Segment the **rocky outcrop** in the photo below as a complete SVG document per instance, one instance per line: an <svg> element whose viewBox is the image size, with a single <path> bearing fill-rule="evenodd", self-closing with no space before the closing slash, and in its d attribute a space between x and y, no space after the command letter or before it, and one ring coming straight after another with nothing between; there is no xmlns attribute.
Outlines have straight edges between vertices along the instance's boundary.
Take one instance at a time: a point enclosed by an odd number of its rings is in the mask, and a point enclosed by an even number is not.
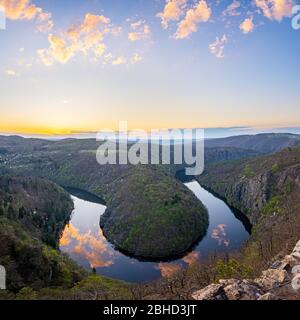
<svg viewBox="0 0 300 320"><path fill-rule="evenodd" d="M220 280L218 284L212 284L192 294L192 298L196 300L267 300L290 299L294 298L299 299L300 293L300 242L299 240L291 254L284 257L281 261L277 261L268 269L262 272L261 276L259 278L252 280L247 279L241 280L234 279Z"/></svg>
<svg viewBox="0 0 300 320"><path fill-rule="evenodd" d="M196 178L201 185L218 195L220 197L225 199L228 204L246 214L252 225L257 223L261 215L263 209L272 196L272 190L274 182L273 175L270 171L268 171L261 173L257 173L250 177L246 176L243 172L246 166L242 166L242 168L225 168L224 173L220 165L221 169L214 167L210 172L210 168L202 175Z"/></svg>
<svg viewBox="0 0 300 320"><path fill-rule="evenodd" d="M232 206L245 214L253 225L257 224L264 215L270 215L277 214L280 209L279 207L285 203L287 198L300 189L300 148L287 149L272 155L237 161L227 161L216 164L207 162L204 173L196 178L202 186L212 191L224 199Z"/></svg>
<svg viewBox="0 0 300 320"><path fill-rule="evenodd" d="M192 295L193 299L198 300L256 300L264 294L260 286L254 282L249 280L242 280L230 279L228 280L220 280L218 284L213 284L203 289L196 292Z"/></svg>
<svg viewBox="0 0 300 320"><path fill-rule="evenodd" d="M243 177L234 184L232 186L230 192L236 204L237 202L241 208L245 208L247 211L251 212L250 218L252 223L254 224L258 218L259 212L267 202L269 197L272 186L272 176L270 172L266 172L256 176L252 178Z"/></svg>

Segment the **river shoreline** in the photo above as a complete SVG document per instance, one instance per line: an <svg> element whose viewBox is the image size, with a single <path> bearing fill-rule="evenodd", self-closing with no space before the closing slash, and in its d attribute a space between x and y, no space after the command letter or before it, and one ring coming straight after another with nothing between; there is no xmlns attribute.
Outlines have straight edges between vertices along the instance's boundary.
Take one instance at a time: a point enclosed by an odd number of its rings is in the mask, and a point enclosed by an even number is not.
<svg viewBox="0 0 300 320"><path fill-rule="evenodd" d="M105 212L106 208L99 198L94 196L81 190L76 190L76 196L72 195L75 207L70 223L66 228L60 243L60 249L69 255L77 263L87 269L93 269L99 274L113 278L130 282L137 283L145 282L155 280L161 277L167 277L173 272L192 263L197 260L203 260L210 254L216 252L230 252L239 248L249 238L249 233L242 221L238 219L231 208L223 201L204 189L196 180L192 180L184 184L204 203L207 208L209 213L210 219L206 235L200 239L181 255L172 257L167 259L146 259L130 256L126 252L118 250L105 238L99 225L100 216Z"/></svg>

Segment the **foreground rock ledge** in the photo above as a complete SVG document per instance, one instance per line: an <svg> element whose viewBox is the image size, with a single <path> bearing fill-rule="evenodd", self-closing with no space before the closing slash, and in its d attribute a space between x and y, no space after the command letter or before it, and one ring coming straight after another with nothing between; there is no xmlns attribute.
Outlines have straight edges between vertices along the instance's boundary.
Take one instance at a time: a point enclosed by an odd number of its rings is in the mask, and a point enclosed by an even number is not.
<svg viewBox="0 0 300 320"><path fill-rule="evenodd" d="M275 262L271 268L263 271L261 276L254 280L245 279L243 280L232 279L224 280L220 280L218 284L212 284L192 294L192 298L196 300L267 300L290 299L300 299L300 289L300 240L296 245L291 255L287 255L283 260Z"/></svg>

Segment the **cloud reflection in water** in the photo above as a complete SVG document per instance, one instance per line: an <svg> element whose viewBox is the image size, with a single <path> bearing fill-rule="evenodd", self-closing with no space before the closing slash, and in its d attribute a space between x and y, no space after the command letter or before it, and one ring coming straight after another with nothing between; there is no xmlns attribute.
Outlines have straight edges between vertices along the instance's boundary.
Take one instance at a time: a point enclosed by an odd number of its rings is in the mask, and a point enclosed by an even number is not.
<svg viewBox="0 0 300 320"><path fill-rule="evenodd" d="M77 256L88 261L91 268L107 267L112 265L114 263L113 259L115 255L115 253L108 245L103 235L102 230L98 227L94 229L90 229L86 232L82 232L71 223L65 228L65 229L62 237L60 241L60 247L63 247L63 250L69 253Z"/></svg>

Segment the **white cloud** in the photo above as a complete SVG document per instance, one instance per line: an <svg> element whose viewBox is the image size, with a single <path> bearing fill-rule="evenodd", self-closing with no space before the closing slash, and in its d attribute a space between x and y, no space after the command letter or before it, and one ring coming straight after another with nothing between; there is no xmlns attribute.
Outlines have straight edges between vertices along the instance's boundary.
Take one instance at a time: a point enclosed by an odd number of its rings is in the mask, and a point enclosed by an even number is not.
<svg viewBox="0 0 300 320"><path fill-rule="evenodd" d="M53 58L47 49L38 49L37 52L39 58L44 65L49 67L53 65L54 61L53 62Z"/></svg>
<svg viewBox="0 0 300 320"><path fill-rule="evenodd" d="M31 4L31 0L0 0L0 4L5 10L5 14L7 19L14 20L35 20L37 24L37 30L43 32L49 32L53 27L52 14L45 11L41 8L32 3Z"/></svg>
<svg viewBox="0 0 300 320"><path fill-rule="evenodd" d="M15 70L9 69L7 70L5 71L7 72L5 72L7 76L13 77L17 76L17 72Z"/></svg>
<svg viewBox="0 0 300 320"><path fill-rule="evenodd" d="M197 31L198 29L198 24L201 22L207 22L210 18L212 13L211 8L206 4L208 3L204 0L200 0L195 6L187 11L185 17L178 25L177 32L176 30L175 36L174 34L175 39L182 39L186 38L192 33Z"/></svg>
<svg viewBox="0 0 300 320"><path fill-rule="evenodd" d="M253 17L249 17L251 18L247 18L240 24L240 28L244 34L247 34L253 31L255 27L254 23L253 22Z"/></svg>
<svg viewBox="0 0 300 320"><path fill-rule="evenodd" d="M283 18L292 16L292 9L295 4L295 0L254 0L255 5L261 10L264 16L271 20L275 20L280 22Z"/></svg>
<svg viewBox="0 0 300 320"><path fill-rule="evenodd" d="M224 58L224 50L225 44L226 44L228 40L226 35L224 34L221 38L217 37L215 42L209 45L209 48L210 52L218 58Z"/></svg>
<svg viewBox="0 0 300 320"><path fill-rule="evenodd" d="M43 12L38 15L37 20L38 24L37 25L37 29L38 31L46 33L51 31L53 29L54 25L52 18L52 17L51 13Z"/></svg>
<svg viewBox="0 0 300 320"><path fill-rule="evenodd" d="M167 29L170 21L178 21L180 17L184 14L184 9L187 2L187 0L166 0L166 3L164 8L162 12L158 13L157 15L161 20L162 28Z"/></svg>
<svg viewBox="0 0 300 320"><path fill-rule="evenodd" d="M107 48L105 44L101 43L95 47L95 51L94 51L96 56L99 57L103 55Z"/></svg>
<svg viewBox="0 0 300 320"><path fill-rule="evenodd" d="M134 55L131 60L132 63L134 64L139 62L143 60L142 56L137 53L135 54Z"/></svg>
<svg viewBox="0 0 300 320"><path fill-rule="evenodd" d="M114 66L126 64L126 62L127 62L125 58L121 56L122 57L119 57L112 61L112 65L116 65Z"/></svg>
<svg viewBox="0 0 300 320"><path fill-rule="evenodd" d="M94 15L90 13L87 13L82 23L73 25L65 32L58 36L58 35L49 34L48 39L49 45L50 45L48 49L39 49L37 52L42 62L47 66L51 66L56 61L65 64L78 52L82 52L83 54L87 54L90 52L94 53L96 57L100 57L104 52L106 48L105 44L103 42L104 36L110 32L110 29L106 26L110 23L110 19L102 15Z"/></svg>
<svg viewBox="0 0 300 320"><path fill-rule="evenodd" d="M139 21L133 22L130 27L132 31L128 33L128 39L133 42L136 41L148 39L151 33L149 25L145 24L145 22L140 20Z"/></svg>
<svg viewBox="0 0 300 320"><path fill-rule="evenodd" d="M236 0L235 0L223 11L222 15L227 16L239 16L241 13L236 9L239 9L241 6L240 2Z"/></svg>
<svg viewBox="0 0 300 320"><path fill-rule="evenodd" d="M123 30L123 28L121 27L114 27L111 29L111 33L112 35L117 37L118 36L122 34Z"/></svg>

